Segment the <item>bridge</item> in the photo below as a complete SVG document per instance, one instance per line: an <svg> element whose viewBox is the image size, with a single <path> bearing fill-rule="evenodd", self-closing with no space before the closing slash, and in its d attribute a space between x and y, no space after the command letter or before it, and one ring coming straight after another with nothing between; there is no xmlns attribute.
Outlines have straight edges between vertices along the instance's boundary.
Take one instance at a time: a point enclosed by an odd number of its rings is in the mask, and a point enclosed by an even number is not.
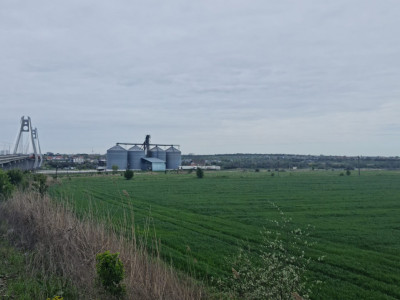
<svg viewBox="0 0 400 300"><path fill-rule="evenodd" d="M6 154L0 155L0 169L4 169L6 170L13 169L32 170L36 169L40 169L43 161L43 157L41 152L37 128L33 128L30 117L26 117L22 116L21 119L20 129L18 134L14 149L12 154ZM28 137L27 138L24 144L24 137Z"/></svg>

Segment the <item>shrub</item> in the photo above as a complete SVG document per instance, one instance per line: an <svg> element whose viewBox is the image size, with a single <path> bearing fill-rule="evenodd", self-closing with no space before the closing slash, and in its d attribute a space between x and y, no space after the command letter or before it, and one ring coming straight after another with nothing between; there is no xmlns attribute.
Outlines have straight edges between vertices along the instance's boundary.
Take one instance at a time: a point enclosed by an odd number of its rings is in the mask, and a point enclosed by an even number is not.
<svg viewBox="0 0 400 300"><path fill-rule="evenodd" d="M197 168L196 173L197 177L199 178L203 178L204 176L204 172L201 168Z"/></svg>
<svg viewBox="0 0 400 300"><path fill-rule="evenodd" d="M350 176L351 175L351 171L349 170L347 170L346 173L347 176Z"/></svg>
<svg viewBox="0 0 400 300"><path fill-rule="evenodd" d="M0 171L0 201L2 197L3 198L8 199L6 198L10 197L14 189L13 185L10 182L9 178L6 173L1 170Z"/></svg>
<svg viewBox="0 0 400 300"><path fill-rule="evenodd" d="M14 185L15 186L17 186L21 184L23 180L24 176L22 171L17 169L12 169L7 172L7 175L9 178L10 183Z"/></svg>
<svg viewBox="0 0 400 300"><path fill-rule="evenodd" d="M260 169L256 168L255 171L256 172L260 172Z"/></svg>
<svg viewBox="0 0 400 300"><path fill-rule="evenodd" d="M124 177L128 180L132 179L134 175L134 172L132 170L128 170L128 168L124 173Z"/></svg>
<svg viewBox="0 0 400 300"><path fill-rule="evenodd" d="M112 254L108 251L103 252L105 253L101 253L96 256L96 268L98 279L103 288L109 293L114 296L119 297L123 296L125 293L125 286L121 282L124 277L124 270L123 265L121 261L118 257L119 253Z"/></svg>

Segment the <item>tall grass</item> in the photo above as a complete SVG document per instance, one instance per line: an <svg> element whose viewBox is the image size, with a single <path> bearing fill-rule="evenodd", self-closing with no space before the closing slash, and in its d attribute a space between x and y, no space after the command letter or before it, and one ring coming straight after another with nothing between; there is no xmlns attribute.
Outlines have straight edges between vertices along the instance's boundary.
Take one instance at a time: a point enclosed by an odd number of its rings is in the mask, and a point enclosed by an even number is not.
<svg viewBox="0 0 400 300"><path fill-rule="evenodd" d="M101 293L95 282L95 265L96 254L109 250L113 252L119 252L125 269L125 283L127 290L127 298L132 299L205 299L204 291L195 283L183 275L178 273L161 261L159 254L159 243L155 238L153 252L150 256L146 250L147 241L136 238L135 229L132 222L128 222L126 214L117 227L111 228L104 222L100 222L94 217L96 213L94 209L83 217L78 219L67 203L56 203L48 197L32 192L17 192L11 198L0 205L0 218L6 221L9 229L8 233L13 242L21 247L33 250L34 254L31 263L34 269L48 276L61 276L71 281L80 291L80 298L100 298L109 299L109 297Z"/></svg>

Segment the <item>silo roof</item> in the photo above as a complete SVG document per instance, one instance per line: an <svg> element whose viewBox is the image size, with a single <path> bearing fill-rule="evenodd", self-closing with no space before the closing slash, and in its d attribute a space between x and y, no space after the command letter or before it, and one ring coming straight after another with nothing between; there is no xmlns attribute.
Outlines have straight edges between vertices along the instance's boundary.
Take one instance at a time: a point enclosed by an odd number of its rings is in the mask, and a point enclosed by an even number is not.
<svg viewBox="0 0 400 300"><path fill-rule="evenodd" d="M126 149L119 145L116 145L107 150L108 151L127 151Z"/></svg>
<svg viewBox="0 0 400 300"><path fill-rule="evenodd" d="M164 151L164 152L166 151L161 148L157 146L149 150L152 151Z"/></svg>
<svg viewBox="0 0 400 300"><path fill-rule="evenodd" d="M182 152L176 148L172 146L165 151L170 152Z"/></svg>
<svg viewBox="0 0 400 300"><path fill-rule="evenodd" d="M127 151L142 151L144 150L140 148L140 147L136 145L132 147Z"/></svg>

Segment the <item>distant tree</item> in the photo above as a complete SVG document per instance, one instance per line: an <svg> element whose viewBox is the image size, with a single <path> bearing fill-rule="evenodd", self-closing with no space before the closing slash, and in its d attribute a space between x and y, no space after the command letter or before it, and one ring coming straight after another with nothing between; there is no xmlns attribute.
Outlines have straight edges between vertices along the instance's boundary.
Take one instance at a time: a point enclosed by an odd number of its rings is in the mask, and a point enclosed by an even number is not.
<svg viewBox="0 0 400 300"><path fill-rule="evenodd" d="M350 176L351 175L351 171L349 170L347 170L346 173L347 176Z"/></svg>
<svg viewBox="0 0 400 300"><path fill-rule="evenodd" d="M201 168L197 168L196 173L197 177L199 178L203 178L204 176L204 172Z"/></svg>
<svg viewBox="0 0 400 300"><path fill-rule="evenodd" d="M112 165L113 174L116 174L118 170L118 166L116 165Z"/></svg>
<svg viewBox="0 0 400 300"><path fill-rule="evenodd" d="M132 179L134 175L134 172L131 170L127 169L124 173L124 177L128 180Z"/></svg>

